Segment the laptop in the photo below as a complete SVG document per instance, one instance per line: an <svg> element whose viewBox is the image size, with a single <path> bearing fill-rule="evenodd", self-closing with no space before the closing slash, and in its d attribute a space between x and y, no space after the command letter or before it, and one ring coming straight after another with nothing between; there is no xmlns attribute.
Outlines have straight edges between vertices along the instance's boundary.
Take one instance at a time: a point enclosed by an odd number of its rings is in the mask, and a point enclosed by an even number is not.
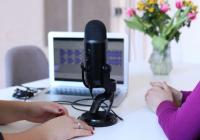
<svg viewBox="0 0 200 140"><path fill-rule="evenodd" d="M72 102L78 100L91 97L90 92L89 94L89 89L85 87L82 81L81 68L81 63L83 59L84 44L83 40L84 40L84 32L50 32L48 35L49 57L49 65L50 87L48 93L52 100L61 101L68 101ZM117 80L117 87L114 100L113 106L115 107L119 106L126 96L128 91L128 42L126 34L116 33L107 33L108 44L106 53L107 57L107 64L111 65L112 69L111 74L111 78ZM94 96L101 94L105 91L101 88L95 88L93 91Z"/></svg>

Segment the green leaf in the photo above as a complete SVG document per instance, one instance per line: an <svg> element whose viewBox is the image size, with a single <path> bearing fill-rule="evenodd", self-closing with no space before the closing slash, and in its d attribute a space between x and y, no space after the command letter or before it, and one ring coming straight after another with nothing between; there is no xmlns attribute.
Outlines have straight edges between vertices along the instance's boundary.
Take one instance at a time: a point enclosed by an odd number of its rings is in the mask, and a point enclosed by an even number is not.
<svg viewBox="0 0 200 140"><path fill-rule="evenodd" d="M175 35L174 34L176 42L178 42L181 34L178 30Z"/></svg>
<svg viewBox="0 0 200 140"><path fill-rule="evenodd" d="M173 25L173 28L176 30L180 28L185 22L187 19L187 17L182 17L184 18L179 18L181 19L177 21L176 24Z"/></svg>
<svg viewBox="0 0 200 140"><path fill-rule="evenodd" d="M188 6L190 7L188 7L183 11L181 15L182 17L186 17L189 12L191 11L192 7Z"/></svg>
<svg viewBox="0 0 200 140"><path fill-rule="evenodd" d="M166 46L168 45L169 41L168 41L164 38L160 36L154 36L152 39L152 44L154 48L155 49L159 51L159 52L163 52L164 51Z"/></svg>
<svg viewBox="0 0 200 140"><path fill-rule="evenodd" d="M136 16L134 16L129 20L125 20L125 22L127 25L129 27L133 29L140 30L138 31L145 32L144 26L143 25L140 21Z"/></svg>
<svg viewBox="0 0 200 140"><path fill-rule="evenodd" d="M166 26L164 28L162 34L161 32L162 36L166 37L173 29L173 27L174 19L172 19L170 23Z"/></svg>

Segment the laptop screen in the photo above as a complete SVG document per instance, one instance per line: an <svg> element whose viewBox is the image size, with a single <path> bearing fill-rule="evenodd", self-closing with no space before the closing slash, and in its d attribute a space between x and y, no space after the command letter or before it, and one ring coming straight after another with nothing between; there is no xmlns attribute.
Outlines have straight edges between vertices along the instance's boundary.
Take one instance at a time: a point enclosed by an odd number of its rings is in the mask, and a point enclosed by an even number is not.
<svg viewBox="0 0 200 140"><path fill-rule="evenodd" d="M84 45L83 38L65 38L55 37L53 43L54 41L54 68L55 80L58 81L82 81L81 68L80 66L82 62ZM124 65L124 39L119 38L117 39L112 38L108 39L108 45L106 54L107 56L107 64L109 64L112 68L111 74L111 78L117 80L118 85L119 84L123 84L124 82L124 73L123 69Z"/></svg>

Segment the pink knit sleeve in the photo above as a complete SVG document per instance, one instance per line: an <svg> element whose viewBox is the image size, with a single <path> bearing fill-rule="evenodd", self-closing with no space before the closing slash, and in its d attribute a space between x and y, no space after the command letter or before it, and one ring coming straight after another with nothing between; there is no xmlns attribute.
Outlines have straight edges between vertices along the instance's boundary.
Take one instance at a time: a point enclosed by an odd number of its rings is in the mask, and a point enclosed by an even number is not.
<svg viewBox="0 0 200 140"><path fill-rule="evenodd" d="M195 140L199 138L200 134L200 106L200 81L197 86L195 88L187 98L187 100L183 103L181 107L178 108L175 104L169 101L165 101L160 104L157 109L157 112L159 123L167 136L170 140Z"/></svg>

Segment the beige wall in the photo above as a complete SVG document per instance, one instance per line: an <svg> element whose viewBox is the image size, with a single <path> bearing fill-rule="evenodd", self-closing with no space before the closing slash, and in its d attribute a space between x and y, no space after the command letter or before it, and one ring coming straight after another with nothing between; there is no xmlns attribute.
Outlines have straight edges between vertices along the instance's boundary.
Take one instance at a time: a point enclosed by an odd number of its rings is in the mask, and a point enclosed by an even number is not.
<svg viewBox="0 0 200 140"><path fill-rule="evenodd" d="M67 31L68 23L67 17L68 13L67 8L68 4L67 0L44 0L44 28L45 32L44 36L47 36L48 32L51 31ZM44 40L47 41L47 38Z"/></svg>
<svg viewBox="0 0 200 140"><path fill-rule="evenodd" d="M101 20L105 25L108 31L110 31L110 19L111 15L110 0L73 0L73 23L72 27L73 31L84 31L85 26L88 22L89 21L95 19Z"/></svg>
<svg viewBox="0 0 200 140"><path fill-rule="evenodd" d="M43 0L16 0L18 1L12 0L0 0L0 68L0 88L4 87L4 59L6 51L10 48L20 45L31 45L29 44L41 46L40 47L45 51L45 54L47 52L46 47L44 47L44 27L43 19L44 19L43 15L44 11Z"/></svg>
<svg viewBox="0 0 200 140"><path fill-rule="evenodd" d="M14 0L0 0L0 68L0 88L4 87L4 61L5 55L7 50L15 46L24 45L36 45L43 49L46 54L48 54L46 45L47 35L48 31L67 31L67 0ZM91 19L96 18L103 20L107 26L108 30L117 31L117 32L122 30L119 27L118 21L121 20L121 17L114 17L113 12L113 8L121 5L124 10L124 3L120 4L119 0L113 5L113 0L102 0L95 0L97 1L91 0L78 0L72 2L74 7L73 22L73 31L82 31L87 21ZM113 24L110 28L109 23ZM112 6L112 9L109 7ZM80 17L80 13L82 14Z"/></svg>

